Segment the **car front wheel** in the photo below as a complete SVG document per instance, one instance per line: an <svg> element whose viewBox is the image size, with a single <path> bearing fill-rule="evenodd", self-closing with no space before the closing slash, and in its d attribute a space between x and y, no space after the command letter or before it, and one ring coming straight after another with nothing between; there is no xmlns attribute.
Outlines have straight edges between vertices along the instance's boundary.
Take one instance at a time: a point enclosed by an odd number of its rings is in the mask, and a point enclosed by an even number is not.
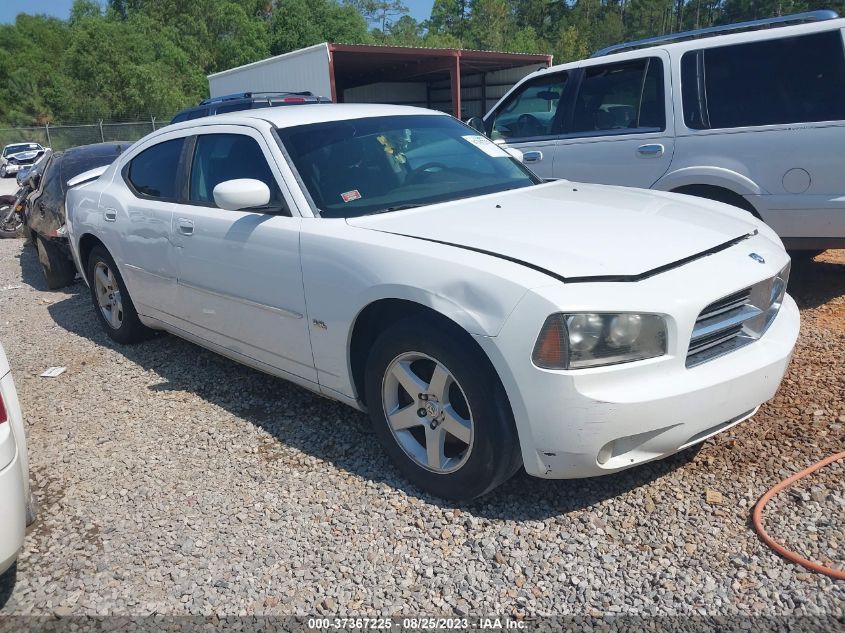
<svg viewBox="0 0 845 633"><path fill-rule="evenodd" d="M375 431L386 451L407 479L419 487L437 496L457 500L467 500L483 495L511 477L521 464L518 439L509 404L502 385L486 357L470 337L452 324L423 317L416 317L398 322L379 337L371 350L366 369L366 394L369 412Z"/></svg>

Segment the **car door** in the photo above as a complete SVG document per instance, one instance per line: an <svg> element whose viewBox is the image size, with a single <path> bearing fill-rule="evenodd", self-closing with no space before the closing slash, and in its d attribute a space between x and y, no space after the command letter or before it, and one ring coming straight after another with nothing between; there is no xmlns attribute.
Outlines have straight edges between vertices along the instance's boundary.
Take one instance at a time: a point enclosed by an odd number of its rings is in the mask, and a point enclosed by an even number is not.
<svg viewBox="0 0 845 633"><path fill-rule="evenodd" d="M114 177L112 185L104 189L99 202L100 237L118 264L136 308L140 314L160 318L174 311L176 272L175 255L171 241L172 213L176 202L180 168L185 141L185 132L155 138L131 155Z"/></svg>
<svg viewBox="0 0 845 633"><path fill-rule="evenodd" d="M573 92L571 109L562 116L562 134L555 147L554 170L556 176L567 180L648 188L668 171L674 151L674 132L669 58L662 50L648 56L610 63L588 60L579 67L577 85Z"/></svg>
<svg viewBox="0 0 845 633"><path fill-rule="evenodd" d="M177 307L178 326L208 341L282 371L316 382L310 343L299 252L300 218L290 215L291 202L275 160L262 135L252 128L222 125L201 128L204 132L191 139L190 164L181 200L176 206L173 221L173 238L178 260ZM214 203L213 190L218 183L239 178L249 178L264 181L271 190L271 203L264 209L233 211L221 209Z"/></svg>
<svg viewBox="0 0 845 633"><path fill-rule="evenodd" d="M554 160L555 146L560 129L560 105L566 101L570 73L566 71L552 73L546 73L526 81L509 94L485 119L485 126L490 137L494 142L518 149L523 152L523 161L541 178L555 178Z"/></svg>

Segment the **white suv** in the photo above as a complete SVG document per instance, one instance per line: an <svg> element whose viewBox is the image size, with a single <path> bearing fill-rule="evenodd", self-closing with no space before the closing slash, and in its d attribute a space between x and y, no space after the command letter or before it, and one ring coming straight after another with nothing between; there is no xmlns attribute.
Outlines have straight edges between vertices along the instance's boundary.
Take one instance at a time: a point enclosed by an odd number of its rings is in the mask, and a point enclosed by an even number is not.
<svg viewBox="0 0 845 633"><path fill-rule="evenodd" d="M483 119L485 132L494 140L523 151L525 161L540 177L648 188L690 194L732 204L754 213L776 230L788 248L802 250L845 247L845 98L845 56L842 51L845 21L829 10L679 34L610 47L585 60L556 66L533 73L511 89ZM744 31L725 35L726 30Z"/></svg>

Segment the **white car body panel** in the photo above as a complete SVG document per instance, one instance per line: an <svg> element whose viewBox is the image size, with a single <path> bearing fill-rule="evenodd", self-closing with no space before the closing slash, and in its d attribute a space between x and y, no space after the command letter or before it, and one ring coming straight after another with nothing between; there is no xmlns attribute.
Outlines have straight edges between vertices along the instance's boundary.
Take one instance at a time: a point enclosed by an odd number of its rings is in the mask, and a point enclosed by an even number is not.
<svg viewBox="0 0 845 633"><path fill-rule="evenodd" d="M83 240L98 239L112 254L144 323L167 330L234 359L363 409L352 371L351 342L359 315L380 300L401 300L436 311L456 323L477 340L503 381L516 421L527 472L542 477L579 477L610 472L673 452L729 420L737 422L774 394L785 370L798 332L798 310L789 298L763 338L734 353L689 370L683 366L692 326L702 307L743 287L775 276L789 261L777 234L749 214L727 205L662 193L567 183L553 183L398 212L347 219L317 218L273 133L273 128L358 117L440 113L399 106L329 105L292 107L223 115L172 125L147 137L125 152L99 179L82 184L68 191L68 237L78 266ZM220 130L245 134L258 139L293 217L144 200L135 196L122 179L121 168L142 150L165 139ZM558 311L650 311L664 315L669 325L670 352L659 358L587 370L551 371L536 368L530 354L545 317ZM641 432L653 434L647 442L634 442L624 459L597 464L596 448ZM190 236L180 232L181 220L193 222ZM762 264L748 256L754 251L765 260ZM601 278L621 276L627 279L609 282Z"/></svg>
<svg viewBox="0 0 845 633"><path fill-rule="evenodd" d="M784 240L798 248L845 247L845 189L842 176L845 165L841 149L845 143L845 120L698 130L687 128L683 114L680 61L684 53L695 50L833 31L845 35L845 18L811 23L714 36L643 48L554 66L534 72L515 85L485 116L486 122L524 84L542 76L586 67L658 56L664 63L664 94L666 101L666 131L658 133L600 135L573 138L566 136L507 141L507 145L526 151L541 150L544 159L530 166L544 178L648 188L667 191L689 185L713 185L741 195ZM660 155L641 155L638 148L655 144L664 147Z"/></svg>
<svg viewBox="0 0 845 633"><path fill-rule="evenodd" d="M23 418L10 368L4 350L0 344L0 391L8 418L6 422L0 423L0 574L14 563L23 544L26 525L26 505L30 493L28 472L28 461Z"/></svg>

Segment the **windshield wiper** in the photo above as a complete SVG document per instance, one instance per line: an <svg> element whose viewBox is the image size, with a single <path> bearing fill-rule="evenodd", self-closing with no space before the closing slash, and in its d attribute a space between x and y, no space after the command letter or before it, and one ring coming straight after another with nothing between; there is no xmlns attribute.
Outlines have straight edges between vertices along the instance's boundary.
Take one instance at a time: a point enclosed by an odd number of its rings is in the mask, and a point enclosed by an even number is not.
<svg viewBox="0 0 845 633"><path fill-rule="evenodd" d="M389 207L372 212L372 214L378 214L396 211L400 211L405 210L412 209L424 206L432 203L408 203Z"/></svg>

